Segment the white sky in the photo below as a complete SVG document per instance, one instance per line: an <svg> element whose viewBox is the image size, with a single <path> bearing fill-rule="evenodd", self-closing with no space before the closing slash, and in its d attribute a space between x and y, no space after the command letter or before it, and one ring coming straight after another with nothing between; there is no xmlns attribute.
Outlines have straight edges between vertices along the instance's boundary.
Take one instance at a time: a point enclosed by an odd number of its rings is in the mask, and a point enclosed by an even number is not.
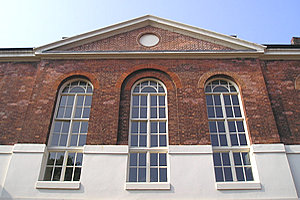
<svg viewBox="0 0 300 200"><path fill-rule="evenodd" d="M260 44L290 44L290 41L293 36L300 36L300 0L150 0L72 0L0 0L0 48L27 47L36 47L59 40L63 37L68 37L90 31L138 17L148 14L191 25L228 35L236 34L239 38Z"/></svg>

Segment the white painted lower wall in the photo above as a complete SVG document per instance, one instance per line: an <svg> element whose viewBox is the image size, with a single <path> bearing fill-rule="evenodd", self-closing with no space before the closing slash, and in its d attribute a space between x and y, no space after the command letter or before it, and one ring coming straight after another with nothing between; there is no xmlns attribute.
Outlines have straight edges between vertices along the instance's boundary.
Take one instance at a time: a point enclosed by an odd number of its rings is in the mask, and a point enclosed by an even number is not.
<svg viewBox="0 0 300 200"><path fill-rule="evenodd" d="M212 148L208 145L189 146L185 145L169 147L169 183L161 186L146 185L145 187L150 187L165 188L162 190L155 189L149 190L126 189L126 182L128 147L124 145L107 146L109 145L99 146L85 145L84 150L83 166L80 182L52 182L45 182L40 179L42 163L47 153L46 146L42 144L17 144L13 146L0 145L0 199L96 199L171 199L297 199L300 192L300 145L294 145L286 146L279 144L251 145L251 150L254 175L256 180L249 183L215 183L212 154ZM127 184L127 188L135 187Z"/></svg>

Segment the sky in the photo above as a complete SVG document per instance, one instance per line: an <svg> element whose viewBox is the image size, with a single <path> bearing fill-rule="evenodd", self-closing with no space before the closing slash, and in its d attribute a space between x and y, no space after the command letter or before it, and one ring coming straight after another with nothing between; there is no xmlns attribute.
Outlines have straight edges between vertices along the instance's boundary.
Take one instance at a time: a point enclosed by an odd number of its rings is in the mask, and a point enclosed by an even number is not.
<svg viewBox="0 0 300 200"><path fill-rule="evenodd" d="M0 0L0 48L37 47L60 40L63 37L68 37L73 36L143 16L148 14L228 35L237 35L238 38L260 44L290 44L290 40L294 36L300 37L300 0L187 0L81 0Z"/></svg>

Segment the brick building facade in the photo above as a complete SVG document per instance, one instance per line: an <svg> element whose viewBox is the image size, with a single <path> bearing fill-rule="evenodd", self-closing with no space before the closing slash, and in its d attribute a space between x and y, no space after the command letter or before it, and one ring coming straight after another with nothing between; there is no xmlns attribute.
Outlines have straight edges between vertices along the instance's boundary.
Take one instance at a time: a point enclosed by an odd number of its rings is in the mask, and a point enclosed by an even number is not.
<svg viewBox="0 0 300 200"><path fill-rule="evenodd" d="M259 45L228 36L152 16L145 16L139 18L69 38L36 48L0 49L0 103L0 183L0 199L62 199L66 198L77 199L125 198L130 199L148 198L185 199L209 198L216 199L298 199L300 192L300 106L299 76L300 72L300 46L296 44L290 45ZM89 117L59 119L58 115L64 93L62 89L73 80L87 81L93 88ZM55 124L62 123L88 123L88 130L83 145L78 145L74 148L67 142L53 147ZM166 103L158 105L156 113L166 112L167 117L157 117L153 122L152 113L153 105L147 105L147 120L142 117L142 98L148 96L149 103L153 96L152 92L138 94L132 92L140 80L142 84L154 84L165 89L165 93L158 92L157 98L166 96ZM84 154L78 180L65 181L67 174L61 175L68 166L66 157L76 150L77 155ZM46 180L48 163L52 152L67 152L63 158L59 180ZM157 167L162 175L162 168L167 169L167 181L152 181L152 165L149 159L152 154L167 155L166 167ZM160 144L153 151L152 131L149 127L154 123L167 124L167 131L163 134L158 133L158 139L167 134L167 143L163 144L163 139L159 139ZM250 156L251 164L242 164L244 180L240 180L235 156L240 153ZM149 156L145 165L145 182L142 176L143 165L132 167L133 154ZM235 88L234 92L230 91L206 92L209 83L222 85L227 84ZM244 131L237 133L239 145L234 145L234 135L230 130L230 122L245 124ZM219 95L223 98L219 105L215 99L213 105L215 117L210 117L208 96L215 98ZM142 123L147 123L147 145L142 149ZM140 98L139 110L140 116L135 120L133 97ZM215 122L218 128L217 135L218 145L213 145L212 126ZM138 123L139 129L137 135L139 143L135 148L133 129L134 123ZM229 151L231 173L227 177L225 158ZM234 116L229 116L226 101L230 95ZM138 170L137 181L131 181L131 168ZM218 180L218 169L222 169L223 181ZM70 127L66 135L68 142L73 133ZM216 165L219 154L222 158L222 166ZM218 117L217 109L222 107L222 117ZM239 98L239 103L235 104L233 95ZM223 134L220 123L226 125ZM222 144L222 134L226 139L226 144ZM62 129L59 133L60 139L64 135ZM55 177L57 172L53 170L51 176ZM241 143L245 134L246 144ZM75 99L83 94L75 94ZM65 115L68 106L64 105ZM236 108L242 113L239 117ZM53 164L54 170L59 168Z"/></svg>

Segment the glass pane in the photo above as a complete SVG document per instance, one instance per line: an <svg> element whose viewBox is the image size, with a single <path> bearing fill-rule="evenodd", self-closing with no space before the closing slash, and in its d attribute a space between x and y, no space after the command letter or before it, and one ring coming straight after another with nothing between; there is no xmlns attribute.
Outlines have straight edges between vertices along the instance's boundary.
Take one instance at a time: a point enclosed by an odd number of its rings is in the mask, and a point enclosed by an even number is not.
<svg viewBox="0 0 300 200"><path fill-rule="evenodd" d="M80 122L75 121L76 122L73 122L72 134L73 133L79 133L79 130Z"/></svg>
<svg viewBox="0 0 300 200"><path fill-rule="evenodd" d="M251 165L250 161L249 154L248 152L243 152L242 155L242 157L244 165Z"/></svg>
<svg viewBox="0 0 300 200"><path fill-rule="evenodd" d="M150 182L158 182L158 169L156 168L150 168Z"/></svg>
<svg viewBox="0 0 300 200"><path fill-rule="evenodd" d="M84 108L83 113L83 118L89 118L90 112L90 108Z"/></svg>
<svg viewBox="0 0 300 200"><path fill-rule="evenodd" d="M151 153L150 156L150 166L158 166L158 154L156 153Z"/></svg>
<svg viewBox="0 0 300 200"><path fill-rule="evenodd" d="M84 97L85 96L77 96L77 106L82 106L83 105Z"/></svg>
<svg viewBox="0 0 300 200"><path fill-rule="evenodd" d="M237 123L238 132L245 132L244 128L243 121L239 121L235 122Z"/></svg>
<svg viewBox="0 0 300 200"><path fill-rule="evenodd" d="M53 171L53 167L46 167L44 178L45 181L51 181L52 171Z"/></svg>
<svg viewBox="0 0 300 200"><path fill-rule="evenodd" d="M208 114L208 118L215 118L214 109L213 107L209 107L207 108Z"/></svg>
<svg viewBox="0 0 300 200"><path fill-rule="evenodd" d="M158 123L156 122L151 122L151 133L157 133L158 132L158 128L157 127Z"/></svg>
<svg viewBox="0 0 300 200"><path fill-rule="evenodd" d="M140 142L139 140L140 144L139 142L139 147L146 147L147 141L147 136L145 135L140 135Z"/></svg>
<svg viewBox="0 0 300 200"><path fill-rule="evenodd" d="M234 106L235 105L239 105L238 96L236 95L231 95L232 101Z"/></svg>
<svg viewBox="0 0 300 200"><path fill-rule="evenodd" d="M157 96L151 96L151 106L156 106L157 104Z"/></svg>
<svg viewBox="0 0 300 200"><path fill-rule="evenodd" d="M48 157L47 164L48 165L54 165L54 162L56 153L54 152L50 152Z"/></svg>
<svg viewBox="0 0 300 200"><path fill-rule="evenodd" d="M214 88L213 91L214 92L228 92L228 89L222 86L218 86Z"/></svg>
<svg viewBox="0 0 300 200"><path fill-rule="evenodd" d="M132 105L135 106L139 106L139 96L132 96L133 100L132 98Z"/></svg>
<svg viewBox="0 0 300 200"><path fill-rule="evenodd" d="M214 121L210 121L209 124L209 129L210 133L217 133L216 122Z"/></svg>
<svg viewBox="0 0 300 200"><path fill-rule="evenodd" d="M221 153L222 155L223 166L230 166L230 164L229 153Z"/></svg>
<svg viewBox="0 0 300 200"><path fill-rule="evenodd" d="M56 167L54 170L54 172L53 179L51 180L55 181L59 181L60 179L61 173L61 169L63 168L59 167Z"/></svg>
<svg viewBox="0 0 300 200"><path fill-rule="evenodd" d="M129 182L137 182L137 169L135 168L130 168L129 173Z"/></svg>
<svg viewBox="0 0 300 200"><path fill-rule="evenodd" d="M62 122L58 121L56 121L55 124L53 132L60 133Z"/></svg>
<svg viewBox="0 0 300 200"><path fill-rule="evenodd" d="M68 133L69 131L69 127L70 123L68 122L63 122L62 133Z"/></svg>
<svg viewBox="0 0 300 200"><path fill-rule="evenodd" d="M130 166L137 166L137 153L130 153Z"/></svg>
<svg viewBox="0 0 300 200"><path fill-rule="evenodd" d="M77 118L81 118L82 110L82 108L76 108L75 115L74 117Z"/></svg>
<svg viewBox="0 0 300 200"><path fill-rule="evenodd" d="M131 122L131 133L138 133L138 122Z"/></svg>
<svg viewBox="0 0 300 200"><path fill-rule="evenodd" d="M56 156L56 161L55 165L62 165L63 164L64 156L64 152L58 152Z"/></svg>
<svg viewBox="0 0 300 200"><path fill-rule="evenodd" d="M138 171L138 182L146 182L146 168L139 168Z"/></svg>
<svg viewBox="0 0 300 200"><path fill-rule="evenodd" d="M220 141L220 145L223 146L228 146L227 141L226 135L225 134L221 134L219 135Z"/></svg>
<svg viewBox="0 0 300 200"><path fill-rule="evenodd" d="M160 147L164 147L167 146L166 142L167 144L166 139L166 135L160 135L159 138L159 145Z"/></svg>
<svg viewBox="0 0 300 200"><path fill-rule="evenodd" d="M157 147L158 145L158 139L157 135L151 135L151 147Z"/></svg>
<svg viewBox="0 0 300 200"><path fill-rule="evenodd" d="M141 92L144 93L156 93L157 92L156 89L155 89L151 87L146 87L144 88L143 88Z"/></svg>
<svg viewBox="0 0 300 200"><path fill-rule="evenodd" d="M237 165L235 166L242 165L240 153L233 153L234 160L234 164Z"/></svg>
<svg viewBox="0 0 300 200"><path fill-rule="evenodd" d="M67 167L65 173L64 181L71 181L72 179L73 168L71 167Z"/></svg>
<svg viewBox="0 0 300 200"><path fill-rule="evenodd" d="M151 108L150 110L150 114L151 118L157 118L157 108Z"/></svg>
<svg viewBox="0 0 300 200"><path fill-rule="evenodd" d="M224 167L225 181L233 181L231 168L229 167Z"/></svg>
<svg viewBox="0 0 300 200"><path fill-rule="evenodd" d="M86 144L86 137L88 136L84 135L80 135L79 142L78 146L82 146Z"/></svg>
<svg viewBox="0 0 300 200"><path fill-rule="evenodd" d="M234 107L235 118L236 117L241 117L241 112L239 107Z"/></svg>
<svg viewBox="0 0 300 200"><path fill-rule="evenodd" d="M136 135L131 135L131 146L137 146L138 144L138 136Z"/></svg>
<svg viewBox="0 0 300 200"><path fill-rule="evenodd" d="M58 145L59 137L61 135L53 133L52 136L51 146L57 146Z"/></svg>
<svg viewBox="0 0 300 200"><path fill-rule="evenodd" d="M165 106L165 96L159 96L159 105L161 106Z"/></svg>
<svg viewBox="0 0 300 200"><path fill-rule="evenodd" d="M240 144L241 145L247 145L246 137L245 134L239 134Z"/></svg>
<svg viewBox="0 0 300 200"><path fill-rule="evenodd" d="M226 110L226 116L229 117L233 117L233 114L232 107L227 107L225 108Z"/></svg>
<svg viewBox="0 0 300 200"><path fill-rule="evenodd" d="M92 87L87 87L87 92L85 93L92 93L93 91Z"/></svg>
<svg viewBox="0 0 300 200"><path fill-rule="evenodd" d="M61 98L59 106L61 107L66 105L67 96L61 96Z"/></svg>
<svg viewBox="0 0 300 200"><path fill-rule="evenodd" d="M146 153L139 153L139 166L146 166Z"/></svg>
<svg viewBox="0 0 300 200"><path fill-rule="evenodd" d="M244 170L245 168L246 180L249 181L253 181L254 180L253 177L252 171L251 167L245 167Z"/></svg>
<svg viewBox="0 0 300 200"><path fill-rule="evenodd" d="M132 118L138 118L138 109L139 108L136 107L132 108Z"/></svg>
<svg viewBox="0 0 300 200"><path fill-rule="evenodd" d="M213 105L212 95L206 95L206 104L209 105Z"/></svg>
<svg viewBox="0 0 300 200"><path fill-rule="evenodd" d="M74 96L68 96L67 99L67 105L69 106L73 106L74 98Z"/></svg>
<svg viewBox="0 0 300 200"><path fill-rule="evenodd" d="M81 126L80 133L87 133L88 129L88 122L81 122Z"/></svg>
<svg viewBox="0 0 300 200"><path fill-rule="evenodd" d="M77 146L78 136L77 134L73 135L72 134L71 139L70 146Z"/></svg>
<svg viewBox="0 0 300 200"><path fill-rule="evenodd" d="M236 172L237 180L240 181L244 181L245 179L244 180L243 168L241 167L237 167L235 168Z"/></svg>
<svg viewBox="0 0 300 200"><path fill-rule="evenodd" d="M58 113L57 114L57 118L63 118L64 111L64 107L59 107Z"/></svg>
<svg viewBox="0 0 300 200"><path fill-rule="evenodd" d="M140 108L140 118L147 118L147 108Z"/></svg>
<svg viewBox="0 0 300 200"><path fill-rule="evenodd" d="M167 169L165 168L160 168L159 171L160 178L160 182L167 182Z"/></svg>
<svg viewBox="0 0 300 200"><path fill-rule="evenodd" d="M70 118L71 116L72 111L72 107L66 107L65 111L64 118Z"/></svg>
<svg viewBox="0 0 300 200"><path fill-rule="evenodd" d="M230 134L231 144L233 146L238 146L239 144L238 143L237 134Z"/></svg>
<svg viewBox="0 0 300 200"><path fill-rule="evenodd" d="M205 92L211 92L211 86L209 84L207 87L206 85Z"/></svg>
<svg viewBox="0 0 300 200"><path fill-rule="evenodd" d="M140 85L139 84L134 88L133 93L138 93L139 91Z"/></svg>
<svg viewBox="0 0 300 200"><path fill-rule="evenodd" d="M220 153L213 153L214 166L222 166L221 162L221 158Z"/></svg>
<svg viewBox="0 0 300 200"><path fill-rule="evenodd" d="M159 166L167 166L166 154L164 153L160 153L159 156Z"/></svg>
<svg viewBox="0 0 300 200"><path fill-rule="evenodd" d="M222 109L223 108L219 107L214 108L216 109L216 117L218 118L222 118L223 116Z"/></svg>
<svg viewBox="0 0 300 200"><path fill-rule="evenodd" d="M77 153L75 166L82 166L83 153Z"/></svg>
<svg viewBox="0 0 300 200"><path fill-rule="evenodd" d="M216 182L223 182L224 181L222 168L216 167L215 168L215 177L216 175L215 179L216 177Z"/></svg>
<svg viewBox="0 0 300 200"><path fill-rule="evenodd" d="M230 97L231 96L227 95L222 96L224 97L224 101L225 105L231 105Z"/></svg>
<svg viewBox="0 0 300 200"><path fill-rule="evenodd" d="M147 133L147 122L140 122L140 133Z"/></svg>
<svg viewBox="0 0 300 200"><path fill-rule="evenodd" d="M228 122L229 132L236 132L235 122L230 121Z"/></svg>
<svg viewBox="0 0 300 200"><path fill-rule="evenodd" d="M165 108L159 108L159 118L165 118L166 117L165 112Z"/></svg>
<svg viewBox="0 0 300 200"><path fill-rule="evenodd" d="M60 146L66 146L67 142L67 136L69 136L65 134L61 134L59 145Z"/></svg>
<svg viewBox="0 0 300 200"><path fill-rule="evenodd" d="M212 135L211 136L211 140L212 146L219 146L218 136L214 134Z"/></svg>
<svg viewBox="0 0 300 200"><path fill-rule="evenodd" d="M68 156L67 162L67 166L73 166L74 165L75 157L75 153L69 153Z"/></svg>
<svg viewBox="0 0 300 200"><path fill-rule="evenodd" d="M161 86L159 86L158 89L160 93L164 93L165 91L163 87Z"/></svg>
<svg viewBox="0 0 300 200"><path fill-rule="evenodd" d="M147 96L142 95L141 97L140 95L141 99L141 106L147 106Z"/></svg>
<svg viewBox="0 0 300 200"><path fill-rule="evenodd" d="M92 96L86 96L85 99L85 106L91 106Z"/></svg>
<svg viewBox="0 0 300 200"><path fill-rule="evenodd" d="M221 105L220 95L213 95L214 100L214 104L217 105Z"/></svg>
<svg viewBox="0 0 300 200"><path fill-rule="evenodd" d="M166 133L166 122L159 122L159 133Z"/></svg>
<svg viewBox="0 0 300 200"><path fill-rule="evenodd" d="M85 93L85 90L81 87L73 87L70 91L70 93Z"/></svg>
<svg viewBox="0 0 300 200"><path fill-rule="evenodd" d="M79 181L80 180L81 168L76 167L75 169L73 181Z"/></svg>
<svg viewBox="0 0 300 200"><path fill-rule="evenodd" d="M151 81L150 80L150 85L156 87L157 87L157 82Z"/></svg>
<svg viewBox="0 0 300 200"><path fill-rule="evenodd" d="M225 130L224 121L219 121L217 122L218 126L218 132L221 133L225 133Z"/></svg>

